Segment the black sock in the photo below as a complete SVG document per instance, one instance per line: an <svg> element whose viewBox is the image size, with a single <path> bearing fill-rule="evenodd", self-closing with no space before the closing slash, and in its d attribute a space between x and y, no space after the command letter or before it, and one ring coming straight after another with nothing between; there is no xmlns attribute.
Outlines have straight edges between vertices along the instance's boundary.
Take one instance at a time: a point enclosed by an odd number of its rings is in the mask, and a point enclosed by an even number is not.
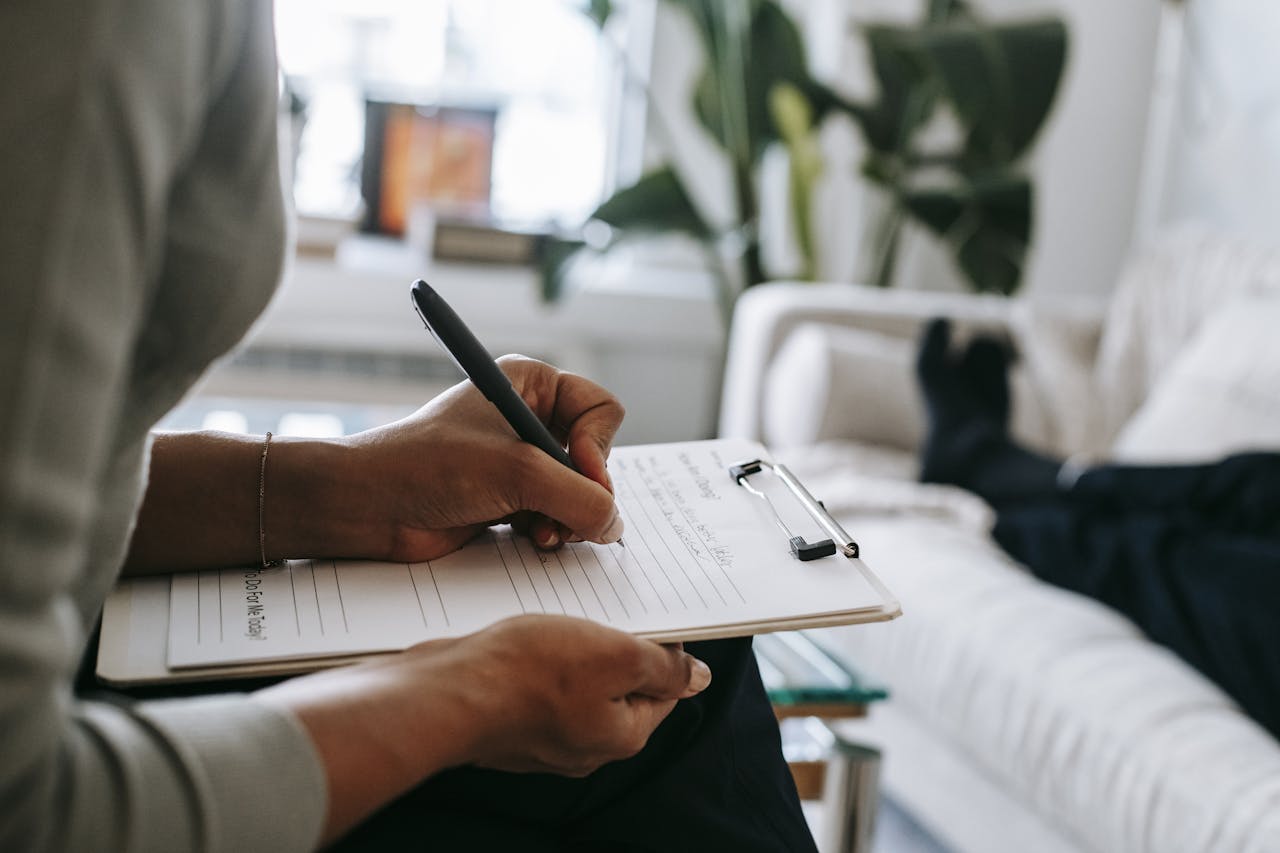
<svg viewBox="0 0 1280 853"><path fill-rule="evenodd" d="M1059 462L1034 454L1014 443L1008 433L1011 398L1007 376L1013 352L1007 343L989 337L976 337L961 354L952 353L950 322L938 318L927 325L917 360L917 372L925 399L929 426L922 454L921 481L961 486L979 495L996 507L1007 502L1050 496L1056 492Z"/></svg>

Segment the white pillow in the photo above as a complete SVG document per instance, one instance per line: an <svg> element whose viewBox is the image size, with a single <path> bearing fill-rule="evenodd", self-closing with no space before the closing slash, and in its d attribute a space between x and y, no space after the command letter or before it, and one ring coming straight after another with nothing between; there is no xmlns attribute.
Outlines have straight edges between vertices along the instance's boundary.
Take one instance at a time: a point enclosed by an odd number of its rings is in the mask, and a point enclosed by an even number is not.
<svg viewBox="0 0 1280 853"><path fill-rule="evenodd" d="M1259 449L1280 450L1280 296L1238 298L1214 312L1162 373L1143 404L1121 430L1111 451L1114 459L1129 462L1188 462L1212 460L1234 452Z"/></svg>
<svg viewBox="0 0 1280 853"><path fill-rule="evenodd" d="M766 443L776 447L795 447L836 439L849 439L914 451L922 440L925 422L922 402L914 374L915 341L870 331L814 323L798 325L785 340L765 376L763 422Z"/></svg>
<svg viewBox="0 0 1280 853"><path fill-rule="evenodd" d="M921 446L927 426L922 395L915 372L917 339L822 323L798 325L785 340L764 376L763 425L766 444L779 448L805 446L826 441L849 440L915 452ZM1034 387L1033 374L1017 362L1010 378L1013 407L1011 431L1020 441L1052 452L1055 448L1049 414ZM962 342L976 329L956 328L955 335Z"/></svg>
<svg viewBox="0 0 1280 853"><path fill-rule="evenodd" d="M1116 286L1108 313L1095 367L1095 407L1100 420L1099 439L1089 444L1113 444L1123 427L1151 395L1163 374L1186 349L1206 318L1235 299L1280 297L1280 246L1261 244L1187 223L1165 231L1132 258Z"/></svg>

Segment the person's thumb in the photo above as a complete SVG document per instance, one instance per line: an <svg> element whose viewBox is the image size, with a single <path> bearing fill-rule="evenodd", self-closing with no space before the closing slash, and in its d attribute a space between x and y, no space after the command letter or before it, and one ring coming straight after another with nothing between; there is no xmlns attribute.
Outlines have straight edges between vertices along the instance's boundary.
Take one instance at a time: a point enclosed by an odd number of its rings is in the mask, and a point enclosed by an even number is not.
<svg viewBox="0 0 1280 853"><path fill-rule="evenodd" d="M711 673L709 667L702 661L682 651L672 648L653 645L651 653L646 655L640 685L630 692L656 699L682 699L695 695L703 690L711 683Z"/></svg>

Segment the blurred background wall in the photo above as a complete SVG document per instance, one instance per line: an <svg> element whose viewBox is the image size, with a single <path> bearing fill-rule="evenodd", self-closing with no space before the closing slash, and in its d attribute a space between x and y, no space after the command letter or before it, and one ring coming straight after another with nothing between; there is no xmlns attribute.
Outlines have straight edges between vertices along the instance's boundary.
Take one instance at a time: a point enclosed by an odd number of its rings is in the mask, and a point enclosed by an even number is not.
<svg viewBox="0 0 1280 853"><path fill-rule="evenodd" d="M1162 108L1152 129L1152 151L1157 160L1145 226L1173 221L1195 219L1274 243L1280 236L1280 76L1276 72L1280 30L1280 4L1233 0L1190 0L1168 17L1155 97Z"/></svg>
<svg viewBox="0 0 1280 853"><path fill-rule="evenodd" d="M579 268L576 289L554 306L541 301L538 265L531 259L450 260L411 226L405 238L351 234L359 210L366 99L375 97L496 115L491 174L492 210L503 218L575 226L598 201L673 155L709 216L722 224L733 218L730 166L688 106L703 58L697 36L685 16L659 0L627 0L602 39L578 0L279 0L277 10L283 71L302 97L294 121L301 170L295 188L304 228L322 226L319 250L305 242L273 307L242 352L213 373L203 392L171 425L186 427L220 423L210 412L247 412L248 429L271 429L281 410L322 416L355 405L309 430L350 431L408 410L457 378L416 323L403 292L413 277L426 276L453 300L492 350L523 352L555 361L614 388L630 407L625 441L673 440L707 434L714 422L725 324L702 253L681 240L661 240ZM1280 4L1241 0L972 0L982 15L1004 20L1054 13L1068 25L1069 46L1058 97L1026 164L1036 184L1032 247L1021 292L1033 299L1106 298L1132 245L1168 223L1190 218L1274 240L1280 225L1280 96L1271 56L1280 40ZM876 198L859 176L863 141L850 121L835 119L821 131L825 168L815 205L821 278L865 282L864 245ZM846 95L868 97L874 89L859 25L919 20L923 0L783 0L801 30L814 76ZM796 275L796 251L787 217L786 162L769 153L761 170L762 234L767 271L779 279ZM950 255L932 238L908 226L894 283L902 288L964 288ZM635 79L650 81L646 99Z"/></svg>

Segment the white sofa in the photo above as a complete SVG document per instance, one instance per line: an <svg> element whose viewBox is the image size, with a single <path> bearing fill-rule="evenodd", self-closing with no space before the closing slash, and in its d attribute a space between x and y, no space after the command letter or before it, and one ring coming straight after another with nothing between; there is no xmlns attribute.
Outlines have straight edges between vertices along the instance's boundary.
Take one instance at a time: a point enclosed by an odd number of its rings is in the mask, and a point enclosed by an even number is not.
<svg viewBox="0 0 1280 853"><path fill-rule="evenodd" d="M1129 459L1196 459L1246 447L1280 447L1280 252L1184 228L1145 248L1128 267L1108 305L1050 304L838 285L770 284L745 293L735 315L722 409L721 434L761 438L811 486L862 544L865 559L902 601L904 616L895 622L814 633L819 642L889 687L892 696L849 732L856 739L880 743L886 754L882 780L887 793L955 851L1074 851L1175 853L1179 851L1280 851L1280 744L1240 712L1220 690L1105 605L1039 582L1000 551L989 539L990 510L967 492L912 482L923 418L910 368L921 320L941 314L1011 335L1022 354L1015 380L1015 433L1052 452Z"/></svg>

